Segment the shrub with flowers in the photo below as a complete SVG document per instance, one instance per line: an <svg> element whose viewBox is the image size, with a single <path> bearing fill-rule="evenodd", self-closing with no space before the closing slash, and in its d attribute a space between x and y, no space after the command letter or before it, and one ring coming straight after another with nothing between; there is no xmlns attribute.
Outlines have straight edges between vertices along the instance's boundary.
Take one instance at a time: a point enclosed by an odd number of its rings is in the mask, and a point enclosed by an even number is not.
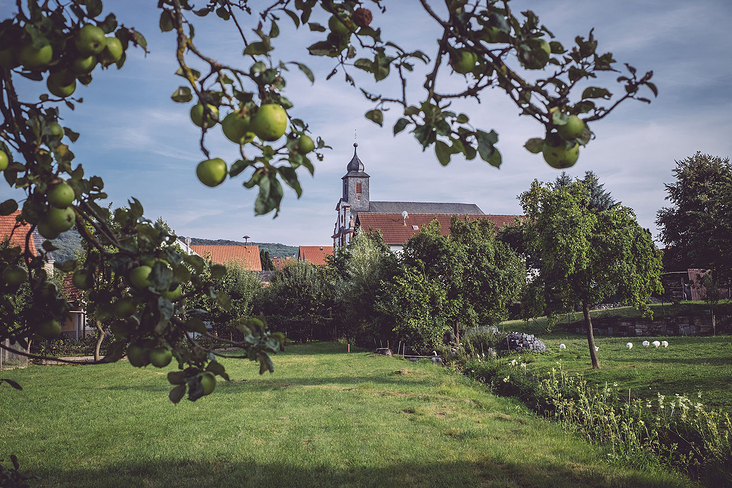
<svg viewBox="0 0 732 488"><path fill-rule="evenodd" d="M670 466L683 470L693 478L703 480L708 487L732 486L732 421L729 414L706 409L699 398L692 400L682 394L669 397L660 395L652 401L633 399L615 384L598 387L590 384L580 375L566 375L561 368L561 363L545 378L537 378L527 370L527 361L514 355L490 360L473 359L465 362L464 373L489 385L496 394L518 397L538 413L560 422L568 429L588 439L609 446L609 461L647 469L662 466Z"/></svg>

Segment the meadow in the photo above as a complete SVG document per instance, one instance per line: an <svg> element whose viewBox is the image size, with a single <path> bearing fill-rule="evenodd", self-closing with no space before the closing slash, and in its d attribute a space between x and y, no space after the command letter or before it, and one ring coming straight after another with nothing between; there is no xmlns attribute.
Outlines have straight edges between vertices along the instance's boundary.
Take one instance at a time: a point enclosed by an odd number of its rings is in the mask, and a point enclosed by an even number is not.
<svg viewBox="0 0 732 488"><path fill-rule="evenodd" d="M607 462L607 449L565 432L558 424L539 418L518 400L492 395L487 387L449 368L374 355L364 350L347 353L345 344L319 343L291 347L275 357L276 373L261 376L249 361L224 360L232 382L220 381L214 393L194 403L184 400L176 406L167 400L166 370L132 368L127 362L94 366L34 366L0 373L24 386L22 392L0 385L0 458L16 453L23 469L41 478L30 486L106 487L231 486L355 487L370 486L438 487L453 486L516 487L680 487L697 485L683 476L668 470L636 470ZM601 349L613 350L608 344L601 340Z"/></svg>

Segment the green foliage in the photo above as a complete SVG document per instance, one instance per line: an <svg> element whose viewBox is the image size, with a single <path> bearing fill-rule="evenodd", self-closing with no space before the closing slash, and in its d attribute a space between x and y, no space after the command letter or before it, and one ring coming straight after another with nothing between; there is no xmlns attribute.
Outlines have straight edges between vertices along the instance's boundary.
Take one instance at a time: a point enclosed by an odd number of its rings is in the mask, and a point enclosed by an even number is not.
<svg viewBox="0 0 732 488"><path fill-rule="evenodd" d="M495 238L495 229L490 221L480 219L472 221L453 217L449 237L443 236L436 221L426 227L404 246L404 265L421 270L427 277L440 283L444 291L446 300L436 313L453 326L457 335L467 327L494 325L507 317L507 306L517 297L524 275L524 265L513 251Z"/></svg>
<svg viewBox="0 0 732 488"><path fill-rule="evenodd" d="M382 314L382 320L386 321L392 332L387 337L396 343L396 339L405 342L411 353L428 354L442 346L444 336L452 328L440 313L445 305L446 291L440 282L429 277L423 272L412 267L401 266L397 275L389 282L382 282L374 309Z"/></svg>
<svg viewBox="0 0 732 488"><path fill-rule="evenodd" d="M543 185L534 180L530 190L520 196L522 206L528 219L527 238L532 253L541 259L538 275L530 286L543 286L545 303L549 314L566 311L569 306L578 302L583 305L589 345L595 369L600 367L595 353L589 306L611 296L636 306L644 313L650 314L647 304L648 297L662 290L660 280L661 260L649 233L639 226L631 209L623 206L615 205L607 209L592 206L587 186L581 181L570 184ZM597 189L597 179L589 178Z"/></svg>
<svg viewBox="0 0 732 488"><path fill-rule="evenodd" d="M375 340L387 340L393 337L392 327L388 317L384 317L377 306L383 283L390 283L399 272L398 256L392 253L379 234L364 233L360 232L353 239L347 247L338 249L330 263L336 270L338 278L336 285L337 316L341 317L342 336L356 338L357 343L366 347L372 346Z"/></svg>
<svg viewBox="0 0 732 488"><path fill-rule="evenodd" d="M673 171L676 181L665 186L671 206L658 210L656 223L661 227L661 240L670 247L664 252L664 264L669 271L692 268L711 269L721 282L732 279L732 260L729 245L732 240L732 226L729 217L732 206L732 166L729 159L699 153L678 161Z"/></svg>
<svg viewBox="0 0 732 488"><path fill-rule="evenodd" d="M272 329L284 333L290 340L304 342L315 340L332 340L335 334L333 316L335 275L332 269L322 266L316 266L306 262L296 262L275 274L268 287L263 288L257 293L255 312L267 316L269 325Z"/></svg>

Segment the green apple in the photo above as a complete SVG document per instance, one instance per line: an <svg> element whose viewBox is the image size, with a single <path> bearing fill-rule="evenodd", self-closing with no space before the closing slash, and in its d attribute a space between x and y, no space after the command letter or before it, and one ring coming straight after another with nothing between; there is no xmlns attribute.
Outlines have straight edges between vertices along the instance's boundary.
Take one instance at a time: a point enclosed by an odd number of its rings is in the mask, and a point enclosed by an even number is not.
<svg viewBox="0 0 732 488"><path fill-rule="evenodd" d="M53 229L52 229L48 222L42 220L38 222L37 227L39 234L46 239L52 240L57 238L61 233Z"/></svg>
<svg viewBox="0 0 732 488"><path fill-rule="evenodd" d="M39 287L36 293L38 297L44 300L51 300L56 298L58 294L58 289L56 285L52 282L46 281Z"/></svg>
<svg viewBox="0 0 732 488"><path fill-rule="evenodd" d="M83 56L75 58L71 63L70 67L73 72L77 74L86 74L91 72L96 66L98 61L96 55L90 55L85 57Z"/></svg>
<svg viewBox="0 0 732 488"><path fill-rule="evenodd" d="M26 280L28 275L26 270L23 266L17 265L13 265L6 267L3 271L2 276L3 280L6 284L14 287L18 286Z"/></svg>
<svg viewBox="0 0 732 488"><path fill-rule="evenodd" d="M478 59L475 53L466 49L460 49L452 53L450 62L454 71L460 74L466 74L472 71L475 67Z"/></svg>
<svg viewBox="0 0 732 488"><path fill-rule="evenodd" d="M125 318L133 315L136 311L137 307L135 301L130 297L124 297L117 300L114 305L114 315L121 318Z"/></svg>
<svg viewBox="0 0 732 488"><path fill-rule="evenodd" d="M168 299L169 300L174 300L182 296L183 292L181 285L178 285L175 289L166 291L161 293L161 296Z"/></svg>
<svg viewBox="0 0 732 488"><path fill-rule="evenodd" d="M72 277L72 283L77 289L82 290L90 289L93 285L93 277L91 273L87 269L83 268L78 268L74 273Z"/></svg>
<svg viewBox="0 0 732 488"><path fill-rule="evenodd" d="M50 63L53 57L53 49L50 44L44 44L41 48L36 48L31 44L27 44L22 47L18 53L18 60L24 68L31 70L43 67Z"/></svg>
<svg viewBox="0 0 732 488"><path fill-rule="evenodd" d="M298 142L297 149L300 154L306 154L312 152L315 148L315 144L311 137L307 135L303 134L303 135L299 137Z"/></svg>
<svg viewBox="0 0 732 488"><path fill-rule="evenodd" d="M40 323L36 332L41 336L47 339L58 337L61 332L61 325L57 320L53 319L49 319Z"/></svg>
<svg viewBox="0 0 732 488"><path fill-rule="evenodd" d="M58 97L63 98L67 97L73 94L76 88L76 80L73 74L65 70L60 70L50 74L47 80L47 87L50 93Z"/></svg>
<svg viewBox="0 0 732 488"><path fill-rule="evenodd" d="M206 114L204 121L204 106L199 103L193 106L190 111L190 115L191 119L196 126L202 127L205 121L206 127L212 127L218 120L219 111L217 107L210 104L206 104L211 114Z"/></svg>
<svg viewBox="0 0 732 488"><path fill-rule="evenodd" d="M50 136L56 138L60 138L64 137L65 133L63 128L59 123L54 121L55 122L51 122L48 126L48 132Z"/></svg>
<svg viewBox="0 0 732 488"><path fill-rule="evenodd" d="M129 361L132 366L137 367L143 367L150 363L149 351L138 345L133 343L130 343L127 348L126 354Z"/></svg>
<svg viewBox="0 0 732 488"><path fill-rule="evenodd" d="M73 188L65 182L62 182L49 189L47 193L47 198L50 205L59 208L65 208L70 206L73 202L75 198L75 194Z"/></svg>
<svg viewBox="0 0 732 488"><path fill-rule="evenodd" d="M91 24L86 24L80 29L75 38L75 45L77 49L81 54L86 56L99 54L103 51L106 45L107 39L102 29Z"/></svg>
<svg viewBox="0 0 732 488"><path fill-rule="evenodd" d="M198 178L203 184L210 187L214 187L220 185L225 179L228 171L227 166L224 160L220 158L215 158L202 161L197 165L196 172Z"/></svg>
<svg viewBox="0 0 732 488"><path fill-rule="evenodd" d="M251 121L250 117L243 115L238 111L227 114L221 123L224 134L227 138L233 142L243 145L254 140L255 134L250 129L250 125Z"/></svg>
<svg viewBox="0 0 732 488"><path fill-rule="evenodd" d="M6 152L2 150L0 150L0 171L4 171L8 166L9 164L9 160L8 156Z"/></svg>
<svg viewBox="0 0 732 488"><path fill-rule="evenodd" d="M162 368L166 366L171 363L172 357L172 353L169 348L162 347L158 347L150 351L149 355L150 363L154 366L158 368Z"/></svg>
<svg viewBox="0 0 732 488"><path fill-rule="evenodd" d="M104 50L99 55L99 61L105 66L107 66L117 62L121 59L124 51L120 39L114 36L106 37L106 44Z"/></svg>
<svg viewBox="0 0 732 488"><path fill-rule="evenodd" d="M150 266L142 265L131 270L129 274L129 279L132 285L139 288L145 288L150 287L151 283L148 278L152 270Z"/></svg>
<svg viewBox="0 0 732 488"><path fill-rule="evenodd" d="M277 104L265 104L260 107L252 119L251 124L251 130L261 139L265 141L275 141L284 135L287 128L288 121L286 112L284 108Z"/></svg>
<svg viewBox="0 0 732 488"><path fill-rule="evenodd" d="M51 207L47 215L46 221L51 228L57 232L61 233L66 231L73 227L75 220L75 213L72 207L63 208Z"/></svg>
<svg viewBox="0 0 732 488"><path fill-rule="evenodd" d="M208 372L204 372L201 376L201 384L203 388L203 396L208 395L213 392L216 386L216 379L213 373Z"/></svg>
<svg viewBox="0 0 732 488"><path fill-rule="evenodd" d="M351 32L346 24L343 23L334 15L329 18L328 23L329 28L333 34L339 37L345 37L350 36Z"/></svg>
<svg viewBox="0 0 732 488"><path fill-rule="evenodd" d="M579 153L579 145L575 143L566 142L554 134L547 137L542 150L542 154L545 160L551 167L559 169L565 169L574 165L578 159Z"/></svg>
<svg viewBox="0 0 732 488"><path fill-rule="evenodd" d="M570 115L566 124L557 126L557 132L563 139L568 140L572 140L576 139L582 135L585 125L583 121L579 117L575 115Z"/></svg>

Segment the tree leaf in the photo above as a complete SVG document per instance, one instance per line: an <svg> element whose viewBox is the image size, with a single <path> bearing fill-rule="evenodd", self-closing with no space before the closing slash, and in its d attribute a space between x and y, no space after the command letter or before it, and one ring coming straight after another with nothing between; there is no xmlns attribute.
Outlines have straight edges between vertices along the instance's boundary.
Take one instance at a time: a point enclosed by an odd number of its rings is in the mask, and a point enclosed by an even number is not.
<svg viewBox="0 0 732 488"><path fill-rule="evenodd" d="M283 9L288 16L292 19L297 29L300 25L300 20L295 12L292 11L288 9Z"/></svg>
<svg viewBox="0 0 732 488"><path fill-rule="evenodd" d="M292 62L297 65L300 70L304 73L311 83L314 83L315 79L314 75L310 69L304 64L297 62Z"/></svg>
<svg viewBox="0 0 732 488"><path fill-rule="evenodd" d="M609 99L613 96L607 89L599 87L588 87L583 91L582 95L582 99L597 98Z"/></svg>
<svg viewBox="0 0 732 488"><path fill-rule="evenodd" d="M244 49L243 54L246 55L262 55L267 54L271 49L270 45L269 47L265 42L260 41L251 43Z"/></svg>
<svg viewBox="0 0 732 488"><path fill-rule="evenodd" d="M0 204L0 215L7 216L15 212L18 208L18 204L16 200L12 199L8 199Z"/></svg>
<svg viewBox="0 0 732 488"><path fill-rule="evenodd" d="M376 110L371 110L366 113L365 116L368 119L381 126L383 125L383 114L381 110L375 109Z"/></svg>
<svg viewBox="0 0 732 488"><path fill-rule="evenodd" d="M544 139L540 138L531 138L526 142L524 146L527 150L533 154L537 154L542 152L544 144Z"/></svg>
<svg viewBox="0 0 732 488"><path fill-rule="evenodd" d="M160 17L159 22L159 26L162 32L168 32L174 29L173 21L171 13L167 10L163 10Z"/></svg>
<svg viewBox="0 0 732 488"><path fill-rule="evenodd" d="M169 394L169 400L175 404L179 403L185 395L186 389L186 384L180 384L172 389Z"/></svg>
<svg viewBox="0 0 732 488"><path fill-rule="evenodd" d="M447 144L442 141L437 140L435 144L435 150L437 158L441 165L445 166L449 164L451 156L451 149Z"/></svg>
<svg viewBox="0 0 732 488"><path fill-rule="evenodd" d="M90 17L96 17L101 14L103 10L103 6L101 0L86 0L85 4L86 6L87 12Z"/></svg>
<svg viewBox="0 0 732 488"><path fill-rule="evenodd" d="M184 86L179 86L174 92L171 96L172 100L179 103L185 103L190 102L193 98L192 93L190 87Z"/></svg>
<svg viewBox="0 0 732 488"><path fill-rule="evenodd" d="M411 122L409 119L405 118L402 118L398 119L394 126L393 130L393 134L395 135L404 130Z"/></svg>

